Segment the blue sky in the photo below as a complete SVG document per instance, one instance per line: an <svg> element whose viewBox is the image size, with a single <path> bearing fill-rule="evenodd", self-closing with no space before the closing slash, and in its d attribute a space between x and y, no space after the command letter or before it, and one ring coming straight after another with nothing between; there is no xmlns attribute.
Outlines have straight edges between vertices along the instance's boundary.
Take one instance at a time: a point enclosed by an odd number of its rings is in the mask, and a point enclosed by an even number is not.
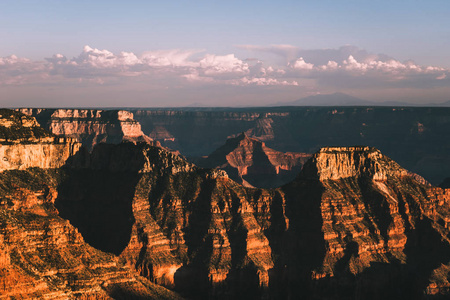
<svg viewBox="0 0 450 300"><path fill-rule="evenodd" d="M39 106L39 99L31 99L39 90L45 105L57 104L62 94L66 100L65 105L87 105L79 99L95 94L99 105L123 105L120 99L108 103L108 93L101 99L105 84L122 92L138 89L142 93L159 95L153 99L134 93L136 100L132 105L188 105L186 98L198 99L202 103L214 105L212 87L226 93L220 93L230 105L243 99L252 105L291 100L312 94L339 91L370 99L424 101L420 97L436 101L445 100L448 87L447 70L450 66L450 1L190 1L84 1L55 0L15 1L3 0L0 11L0 57L5 59L14 55L0 71L2 95L0 101L9 106L31 104ZM308 64L324 49L338 50L351 45L369 53L361 56L346 50L340 52L350 55L337 62L341 79L343 70L351 71L360 70L368 79L356 88L346 83L334 84L330 73L324 73L317 61L310 69ZM190 55L183 63L171 64L178 75L169 76L149 75L150 70L138 74L136 69L143 70L142 64L148 67L148 60L141 60L143 53L156 51L157 56L172 55L162 50L188 51ZM92 49L91 58L101 55L93 50L106 50L114 55L124 52L135 54L140 60L133 63L133 81L129 80L131 70L125 74L112 70L112 65L95 65L96 70L87 72L87 68L94 65L86 49ZM72 67L57 72L47 59L61 53ZM164 82L166 92L145 87L156 82ZM393 78L379 78L389 70L395 70L395 84L391 84ZM258 69L247 59L256 59L263 63L264 72ZM86 94L68 94L71 89L77 90L81 81ZM245 89L231 79L233 73L237 74L234 79L244 81L249 86ZM199 62L208 55L215 55L200 66L186 62ZM421 73L409 65L404 67L407 60L423 68ZM244 63L243 69L225 69L232 64ZM362 65L350 64L348 58L351 54ZM267 68L274 68L276 76L269 77ZM280 54L280 45L292 47ZM195 78L196 86L182 81ZM395 67L389 60L394 60L404 65ZM307 65L293 64L301 58ZM124 61L119 59L114 64L115 69ZM204 68L215 68L214 76ZM200 81L207 82L208 86L198 85ZM131 68L127 62L121 69ZM52 79L47 82L42 79L46 76ZM291 84L277 84L274 80ZM387 90L385 94L380 93L380 89ZM430 66L441 69L425 69ZM236 97L236 89L242 93ZM406 69L415 71L406 74ZM261 100L261 95L270 95ZM73 69L75 63L80 67Z"/></svg>

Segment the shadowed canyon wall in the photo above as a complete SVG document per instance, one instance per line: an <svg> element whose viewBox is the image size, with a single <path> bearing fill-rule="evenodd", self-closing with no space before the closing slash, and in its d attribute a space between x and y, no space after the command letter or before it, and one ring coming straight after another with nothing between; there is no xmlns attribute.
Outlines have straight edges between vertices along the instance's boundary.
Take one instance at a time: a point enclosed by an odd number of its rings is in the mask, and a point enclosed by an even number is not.
<svg viewBox="0 0 450 300"><path fill-rule="evenodd" d="M198 166L208 168L219 168L225 170L231 179L245 186L254 187L272 188L281 186L293 180L299 173L303 165L311 156L311 154L290 152L285 153L266 147L265 143L255 138L248 137L246 133L243 133L236 137L228 139L226 143L208 156L193 160Z"/></svg>
<svg viewBox="0 0 450 300"><path fill-rule="evenodd" d="M244 132L250 137L257 138L265 143L269 147L283 152L314 153L322 147L333 146L366 145L375 147L411 171L419 174L434 184L440 184L450 173L450 108L392 107L273 107L271 108L200 108L115 110L25 109L19 110L35 117L42 127L48 129L58 135L76 137L90 149L99 142L118 143L128 136L130 140L146 140L152 139L171 149L178 151L186 157L199 157L208 155L223 145L228 137L235 137Z"/></svg>
<svg viewBox="0 0 450 300"><path fill-rule="evenodd" d="M322 299L335 298L370 299L395 298L400 296L421 299L425 293L441 295L447 293L450 285L447 279L450 258L448 220L450 191L418 182L409 172L372 147L337 147L323 148L306 163L301 173L292 183L275 190L245 188L237 184L220 171L202 170L163 150L144 144L99 145L81 164L75 156L72 162L73 166L65 183L61 185L56 205L62 216L71 220L87 240L100 249L114 252L129 265L154 282L176 290L189 297L212 298L291 298ZM103 193L96 192L95 187L109 189ZM122 163L120 158L124 155L125 160L132 163ZM93 170L95 175L90 177L85 174ZM78 186L86 187L80 193Z"/></svg>
<svg viewBox="0 0 450 300"><path fill-rule="evenodd" d="M79 144L68 138L58 138L40 128L34 119L14 111L0 110L0 158L2 162L0 173L0 299L181 299L178 295L150 282L136 274L133 268L127 267L113 254L100 251L86 243L79 231L68 220L61 218L54 205L61 184L67 175L63 167L66 162L80 153Z"/></svg>
<svg viewBox="0 0 450 300"><path fill-rule="evenodd" d="M264 141L268 147L285 152L314 153L322 147L333 146L366 145L375 147L411 171L419 174L434 184L440 184L450 173L450 108L392 107L275 107L271 108L197 108L132 110L135 119L141 124L143 132L148 135L157 127L159 132L163 131L171 137L169 141L155 134L153 138L168 147L179 150L185 156L203 156L208 155L221 146L228 137L236 136L243 132L250 136Z"/></svg>
<svg viewBox="0 0 450 300"><path fill-rule="evenodd" d="M239 299L400 299L429 299L449 296L450 260L450 190L432 186L372 147L323 147L305 163L301 172L292 182L277 189L246 188L233 181L221 170L201 169L170 152L148 144L127 142L116 145L98 144L90 152L81 147L59 168L47 167L6 170L0 172L0 265L2 294L18 298L37 297L74 298L83 295L93 298L178 298L175 294L161 287L173 289L190 298ZM16 112L3 119L0 132L15 134L17 139L8 138L2 148L24 143L30 136L53 137L35 126L21 126L34 120Z"/></svg>

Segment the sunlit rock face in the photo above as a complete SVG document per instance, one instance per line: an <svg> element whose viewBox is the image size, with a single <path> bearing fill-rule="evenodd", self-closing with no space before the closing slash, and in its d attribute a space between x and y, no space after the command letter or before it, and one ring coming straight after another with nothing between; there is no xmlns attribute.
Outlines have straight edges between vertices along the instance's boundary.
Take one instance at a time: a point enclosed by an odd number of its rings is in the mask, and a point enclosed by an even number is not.
<svg viewBox="0 0 450 300"><path fill-rule="evenodd" d="M133 119L133 113L123 110L105 110L83 109L20 109L19 111L28 115L35 117L43 127L47 129L56 136L76 138L79 141L90 151L97 143L104 143L117 144L123 141L141 142L145 142L156 145L153 140L144 134L141 129L141 125L137 121Z"/></svg>
<svg viewBox="0 0 450 300"><path fill-rule="evenodd" d="M292 183L275 190L247 188L237 184L219 171L201 170L164 150L145 145L122 144L108 149L119 154L134 153L131 158L141 157L142 168L126 169L124 173L110 171L107 163L89 176L89 168L82 170L74 169L68 179L61 187L57 206L62 216L71 220L89 243L100 249L115 253L144 276L155 282L177 290L190 297L225 297L240 295L244 297L311 298L325 299L335 295L338 300L353 297L366 300L369 294L378 299L397 293L414 297L423 293L442 294L449 285L446 276L448 257L447 225L450 192L418 181L407 171L374 148L366 147L325 148L313 155L299 175ZM108 150L104 146L93 150L91 156L104 157L115 157L114 162L120 165L120 156L95 154ZM146 162L152 162L152 168L143 167ZM89 187L80 193L77 186ZM391 286L392 279L399 285Z"/></svg>
<svg viewBox="0 0 450 300"><path fill-rule="evenodd" d="M94 298L177 298L175 294L164 289L160 285L176 290L189 298L204 299L257 299L264 298L287 299L415 299L438 296L448 297L450 272L450 190L431 186L406 170L376 149L368 147L330 147L321 149L307 161L299 175L290 183L280 188L270 190L244 187L231 180L224 171L202 169L163 149L144 143L122 143L118 145L99 144L90 152L80 150L70 156L61 168L29 168L0 171L0 294L16 298L74 298L84 296ZM34 125L31 118L15 113L5 121L1 131L5 140L1 147L20 144L17 140L46 144L52 136ZM30 126L17 125L19 121Z"/></svg>
<svg viewBox="0 0 450 300"><path fill-rule="evenodd" d="M77 229L67 220L60 217L53 204L58 197L58 184L65 173L57 169L47 169L33 168L25 170L0 171L0 295L4 299L129 299L133 298L158 299L179 299L177 295L138 276L132 269L127 267L114 255L100 251L87 244Z"/></svg>
<svg viewBox="0 0 450 300"><path fill-rule="evenodd" d="M285 243L288 247L279 252L281 259L287 266L287 271L280 266L278 272L290 274L291 284L280 284L288 292L285 296L294 297L303 296L322 299L333 298L379 299L396 297L419 298L425 293L433 294L446 293L449 285L447 278L448 272L445 266L450 260L450 248L447 229L450 195L448 190L432 187L416 180L416 176L407 171L374 148L364 147L334 147L321 149L306 164L296 180L284 188L287 215L291 233Z"/></svg>
<svg viewBox="0 0 450 300"><path fill-rule="evenodd" d="M7 170L22 170L33 167L37 167L45 169L50 168L58 168L63 166L68 158L74 155L80 148L81 144L74 139L68 138L59 138L43 130L39 125L34 118L9 110L0 110L0 171Z"/></svg>
<svg viewBox="0 0 450 300"><path fill-rule="evenodd" d="M136 274L133 268L127 267L115 256L96 249L86 243L80 233L68 220L62 219L54 206L55 201L58 197L59 186L66 174L61 168L72 158L79 154L80 144L69 138L59 138L39 127L35 119L17 112L8 110L0 110L0 272L0 298L11 299L73 299L78 298L89 299L127 299L135 297L175 299L179 297L175 294L151 283Z"/></svg>
<svg viewBox="0 0 450 300"><path fill-rule="evenodd" d="M205 158L194 160L200 167L219 168L225 170L233 180L246 186L271 188L280 186L293 180L300 171L302 166L311 156L310 154L289 152L285 153L266 147L265 143L255 138L249 137L245 132L236 137L228 139L225 145L222 146Z"/></svg>
<svg viewBox="0 0 450 300"><path fill-rule="evenodd" d="M124 143L119 145L97 145L89 156L73 157L72 164L68 165L67 175L59 187L59 196L55 203L62 217L67 218L79 229L87 242L99 249L116 254L129 266L134 268L142 275L154 282L195 297L215 297L224 293L229 289L234 294L251 292L257 295L267 294L269 283L269 270L274 266L270 245L263 228L256 218L259 210L268 208L254 208L251 204L259 199L268 199L275 193L256 190L250 194L246 189L228 178L227 174L220 170L202 170L165 150L145 144Z"/></svg>

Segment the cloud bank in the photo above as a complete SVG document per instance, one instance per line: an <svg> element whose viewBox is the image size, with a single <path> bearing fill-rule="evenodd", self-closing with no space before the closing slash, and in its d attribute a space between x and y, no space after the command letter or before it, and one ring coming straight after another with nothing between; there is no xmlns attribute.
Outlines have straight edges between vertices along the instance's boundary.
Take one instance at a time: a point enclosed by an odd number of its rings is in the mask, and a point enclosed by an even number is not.
<svg viewBox="0 0 450 300"><path fill-rule="evenodd" d="M450 87L450 70L437 66L421 66L412 61L399 61L387 55L371 53L353 46L345 46L335 49L304 50L290 45L277 45L269 46L243 45L237 47L253 54L269 53L284 59L285 64L277 64L255 59L240 58L233 54L222 55L207 53L203 50L191 49L180 49L149 51L139 54L128 52L115 53L86 46L77 57L69 58L61 54L55 54L41 61L35 61L13 55L0 58L0 88L11 86L50 86L57 88L80 85L101 86L105 85L114 86L126 85L132 82L141 84L141 90L148 92L158 88L173 89L212 87L216 88L237 86L258 88L271 87L281 94L289 85L303 91L322 92L354 89L425 90Z"/></svg>

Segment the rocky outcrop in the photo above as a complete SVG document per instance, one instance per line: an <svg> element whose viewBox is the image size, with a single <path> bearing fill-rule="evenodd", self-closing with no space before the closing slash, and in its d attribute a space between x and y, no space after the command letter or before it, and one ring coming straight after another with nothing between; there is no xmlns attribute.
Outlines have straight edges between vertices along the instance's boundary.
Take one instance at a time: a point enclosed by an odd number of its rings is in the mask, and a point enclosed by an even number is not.
<svg viewBox="0 0 450 300"><path fill-rule="evenodd" d="M144 144L121 144L119 145L98 145L90 155L73 159L64 182L60 186L56 205L62 216L69 219L80 230L87 242L99 249L117 254L126 263L154 282L180 291L189 296L203 297L224 295L230 289L233 294L252 291L259 295L269 288L269 270L273 265L269 243L256 219L254 210L249 201L255 201L259 198L269 198L272 194L266 191L262 193L256 191L252 197L248 198L248 191L228 178L225 172L218 170L201 170L165 150Z"/></svg>
<svg viewBox="0 0 450 300"><path fill-rule="evenodd" d="M253 187L271 188L280 186L293 180L300 171L303 165L311 156L310 154L300 153L283 153L272 149L266 146L264 142L254 138L250 138L245 132L236 137L228 139L225 145L222 146L205 158L195 160L196 164L202 167L211 168L219 168L225 170L233 180L246 186Z"/></svg>
<svg viewBox="0 0 450 300"><path fill-rule="evenodd" d="M421 298L423 293L439 294L448 292L448 284L444 266L450 259L445 216L449 208L447 203L450 199L448 191L420 183L408 172L374 148L364 147L322 148L304 167L298 178L283 189L286 200L286 209L289 220L289 240L284 239L289 248L279 252L282 263L290 262L285 270L280 264L276 269L279 274L290 274L290 281L283 286L289 297L308 297L317 299L338 298L371 299L394 298Z"/></svg>
<svg viewBox="0 0 450 300"><path fill-rule="evenodd" d="M0 289L0 298L11 299L79 299L128 299L133 298L164 299L178 299L179 296L137 275L133 269L124 265L116 256L98 250L88 245L75 227L66 220L61 218L53 205L58 196L58 188L64 175L63 166L74 157L83 153L79 143L70 138L60 138L42 129L34 118L9 110L0 110Z"/></svg>
<svg viewBox="0 0 450 300"><path fill-rule="evenodd" d="M83 109L20 109L19 111L28 115L35 117L41 125L55 135L61 137L68 137L75 138L79 141L90 151L97 143L106 143L117 144L123 141L141 142L145 142L156 145L153 140L144 134L141 129L141 125L137 121L133 119L133 113L123 110L105 110Z"/></svg>
<svg viewBox="0 0 450 300"><path fill-rule="evenodd" d="M271 114L261 115L258 119L255 120L255 126L244 132L247 136L256 138L262 141L267 141L274 140L275 136L274 131L272 125L273 121L274 120L267 116ZM236 135L233 135L229 137L236 137Z"/></svg>
<svg viewBox="0 0 450 300"><path fill-rule="evenodd" d="M152 281L177 290L189 297L212 298L227 298L231 297L256 298L260 297L321 299L334 298L379 299L394 295L418 297L424 293L440 295L445 294L448 286L446 266L450 260L448 239L449 191L418 182L410 173L375 149L368 147L334 147L321 149L305 165L299 176L291 183L277 190L249 189L237 184L219 171L202 170L163 150L146 145L123 144L110 148L117 153L136 153L123 158L129 161L140 161L141 168L112 169L108 162L101 167L90 158L91 165L82 170L74 168L60 188L57 206L61 214L78 227L86 240L97 248L115 253L130 266ZM108 149L104 146L93 151L91 157L113 157L109 154L99 155ZM144 167L146 162L153 162L154 168ZM120 160L118 155L111 162Z"/></svg>
<svg viewBox="0 0 450 300"><path fill-rule="evenodd" d="M284 152L314 153L322 147L356 145L369 145L377 148L409 170L422 176L431 183L437 185L450 175L449 143L450 139L450 108L402 107L274 107L272 108L194 108L133 110L135 119L140 123L145 134L149 134L157 128L164 128L175 141L160 140L163 145L178 150L186 157L199 157L208 155L221 146L228 137L234 137L241 132L264 141L268 147Z"/></svg>
<svg viewBox="0 0 450 300"><path fill-rule="evenodd" d="M71 138L62 138L56 137L42 129L33 117L29 117L11 110L0 110L0 171L17 169L21 170L33 167L46 168L58 168L63 166L68 158L74 155L79 149L81 145Z"/></svg>
<svg viewBox="0 0 450 300"><path fill-rule="evenodd" d="M245 299L275 298L282 299L418 299L425 297L448 297L450 288L450 190L430 186L373 147L329 147L321 149L308 160L295 180L281 188L269 190L243 187L232 180L223 171L201 169L162 149L145 143L122 143L118 145L99 144L90 152L80 150L59 169L29 168L25 170L4 170L0 175L0 290L10 298L73 298L83 295L94 298L177 297L153 283L174 289L190 298ZM248 161L246 155L240 155L234 161ZM33 131L26 129L22 136L28 137Z"/></svg>
<svg viewBox="0 0 450 300"><path fill-rule="evenodd" d="M58 196L57 187L62 172L54 169L46 170L36 168L25 170L3 171L0 175L0 298L11 299L128 299L132 298L159 299L179 299L177 295L163 288L149 282L144 278L137 276L133 270L125 266L113 255L98 250L88 245L76 228L66 220L59 217L53 203Z"/></svg>

